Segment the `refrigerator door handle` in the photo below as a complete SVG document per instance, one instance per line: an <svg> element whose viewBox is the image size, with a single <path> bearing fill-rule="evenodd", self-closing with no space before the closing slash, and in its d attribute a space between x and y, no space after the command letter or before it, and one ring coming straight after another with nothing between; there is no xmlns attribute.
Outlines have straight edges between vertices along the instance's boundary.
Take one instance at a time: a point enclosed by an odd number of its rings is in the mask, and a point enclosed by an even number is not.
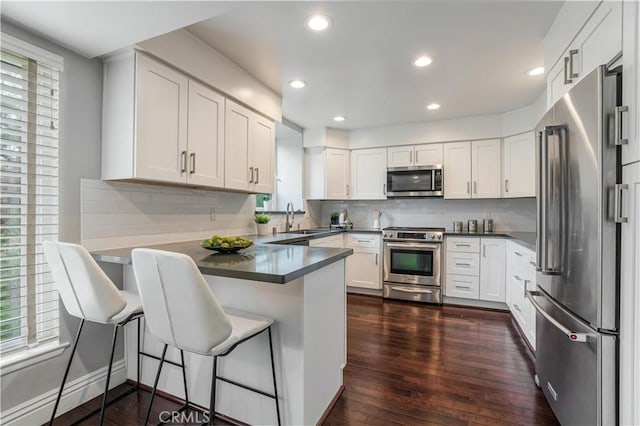
<svg viewBox="0 0 640 426"><path fill-rule="evenodd" d="M537 255L537 270L542 272L546 270L547 260L547 237L546 226L547 222L546 218L547 210L546 196L547 192L547 173L548 159L547 155L548 135L546 127L539 133L540 144L538 152L540 160L538 190L537 204L538 210L537 221L538 231L537 236L538 240Z"/></svg>
<svg viewBox="0 0 640 426"><path fill-rule="evenodd" d="M588 341L590 334L584 333L579 333L571 331L555 319L548 313L544 310L542 306L535 300L535 296L543 296L543 294L537 291L526 291L525 295L529 300L538 313L539 313L553 325L564 334L568 337L570 341L583 343Z"/></svg>

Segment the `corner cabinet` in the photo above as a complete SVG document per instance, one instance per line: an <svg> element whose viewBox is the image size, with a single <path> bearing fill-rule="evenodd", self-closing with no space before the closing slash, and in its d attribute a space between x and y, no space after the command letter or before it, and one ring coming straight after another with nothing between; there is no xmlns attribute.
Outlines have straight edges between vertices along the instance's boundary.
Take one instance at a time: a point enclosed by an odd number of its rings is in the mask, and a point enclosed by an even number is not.
<svg viewBox="0 0 640 426"><path fill-rule="evenodd" d="M351 164L350 169L352 194L350 199L363 200L367 200L386 199L386 178L387 148L375 148L373 149L352 150L350 154Z"/></svg>
<svg viewBox="0 0 640 426"><path fill-rule="evenodd" d="M531 197L535 197L535 139L534 132L528 132L523 134L507 137L503 141L503 190L504 198Z"/></svg>
<svg viewBox="0 0 640 426"><path fill-rule="evenodd" d="M225 136L225 172L226 188L258 193L272 193L274 189L275 137L274 124L256 113L230 100L226 100Z"/></svg>
<svg viewBox="0 0 640 426"><path fill-rule="evenodd" d="M496 139L478 141L450 143L444 144L444 199L493 198L500 198L502 194L501 187L501 141Z"/></svg>
<svg viewBox="0 0 640 426"><path fill-rule="evenodd" d="M226 161L225 146L229 144L224 132L229 129L225 112L230 104L234 104L212 88L193 79L171 66L140 52L129 51L124 54L108 58L104 62L102 152L102 180L126 180L239 190L250 192L273 192L273 167L275 151L274 123L250 111L250 130L247 134L254 145L246 145L246 156L254 154L260 161L258 165L261 182L241 187L226 184L226 173L237 168L236 163Z"/></svg>
<svg viewBox="0 0 640 426"><path fill-rule="evenodd" d="M349 150L329 148L306 148L305 155L307 176L306 189L306 198L320 200L345 200L350 198L350 154Z"/></svg>

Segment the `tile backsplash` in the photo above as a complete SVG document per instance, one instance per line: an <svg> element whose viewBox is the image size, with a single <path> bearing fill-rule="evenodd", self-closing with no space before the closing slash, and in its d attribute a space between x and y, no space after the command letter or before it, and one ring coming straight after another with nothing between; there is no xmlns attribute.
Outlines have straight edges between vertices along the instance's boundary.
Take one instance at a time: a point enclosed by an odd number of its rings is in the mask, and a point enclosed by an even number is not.
<svg viewBox="0 0 640 426"><path fill-rule="evenodd" d="M255 196L246 194L161 186L143 184L82 179L81 184L81 230L82 244L89 249L101 249L122 247L138 244L154 244L207 238L215 233L226 235L256 235L256 228L253 218L255 207ZM296 227L306 228L315 226L307 216L296 218ZM274 215L270 224L280 230L284 230L284 219L278 215Z"/></svg>
<svg viewBox="0 0 640 426"><path fill-rule="evenodd" d="M451 200L437 199L404 199L369 201L309 201L308 206L312 219L321 226L327 226L331 212L347 208L350 220L354 223L354 227L366 228L373 226L373 209L381 209L383 213L381 219L381 226L412 226L443 227L449 230L453 227L453 221L463 221L466 228L467 219L477 219L481 225L482 219L486 217L494 218L494 230L499 231L535 231L536 225L536 205L535 198L523 198L521 199Z"/></svg>

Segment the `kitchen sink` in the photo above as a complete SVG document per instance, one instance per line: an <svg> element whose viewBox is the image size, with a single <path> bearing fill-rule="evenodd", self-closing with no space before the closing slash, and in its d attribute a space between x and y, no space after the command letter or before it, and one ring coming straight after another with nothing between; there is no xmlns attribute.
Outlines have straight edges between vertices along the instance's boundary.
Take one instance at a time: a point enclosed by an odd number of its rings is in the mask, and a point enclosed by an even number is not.
<svg viewBox="0 0 640 426"><path fill-rule="evenodd" d="M301 230L289 231L288 233L292 234L307 235L311 235L323 233L328 233L333 231L328 230L318 229L314 230L310 229L305 229L307 230Z"/></svg>

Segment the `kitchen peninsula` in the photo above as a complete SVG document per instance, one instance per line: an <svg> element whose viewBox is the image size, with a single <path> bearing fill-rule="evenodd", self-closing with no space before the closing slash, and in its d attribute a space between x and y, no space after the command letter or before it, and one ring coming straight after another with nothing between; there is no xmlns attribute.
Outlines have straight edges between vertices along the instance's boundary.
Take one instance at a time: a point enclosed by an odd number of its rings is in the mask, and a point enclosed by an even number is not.
<svg viewBox="0 0 640 426"><path fill-rule="evenodd" d="M163 244L149 247L187 254L193 259L218 299L223 306L273 317L277 321L274 330L274 345L278 390L281 397L280 409L284 424L316 424L342 389L343 369L346 363L346 319L345 258L353 253L352 249L309 247L277 244L284 241L272 237L260 239L242 254L222 255L201 248L198 241ZM269 392L273 391L266 334L246 342L219 363L219 375ZM269 399L219 381L216 411L237 420L251 424L273 424L276 418L275 408ZM194 403L204 407L209 405L211 358L185 353L189 399ZM101 262L122 264L124 269L124 288L137 293L131 262L131 248L93 251L93 256ZM182 399L184 394L180 368L169 366L163 370L158 388ZM134 326L126 330L125 354L127 378L135 381L137 376L136 350L137 334ZM152 386L158 362L143 356L141 377L144 384ZM145 330L143 334L143 351L153 354L161 354L162 344ZM169 349L167 359L179 362L179 351Z"/></svg>

